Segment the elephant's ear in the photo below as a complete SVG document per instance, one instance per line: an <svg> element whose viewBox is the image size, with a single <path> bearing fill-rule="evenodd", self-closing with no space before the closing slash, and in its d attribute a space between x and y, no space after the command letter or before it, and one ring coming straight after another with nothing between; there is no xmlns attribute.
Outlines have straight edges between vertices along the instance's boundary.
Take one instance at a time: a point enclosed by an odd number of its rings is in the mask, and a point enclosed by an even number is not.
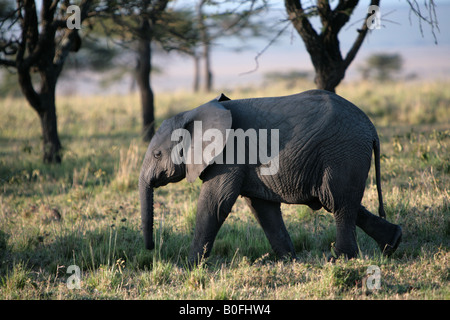
<svg viewBox="0 0 450 320"><path fill-rule="evenodd" d="M217 97L214 99L220 102L225 101L227 101L232 100L226 96L226 95L222 93Z"/></svg>
<svg viewBox="0 0 450 320"><path fill-rule="evenodd" d="M186 159L186 179L190 182L194 182L208 165L212 163L217 156L221 154L226 144L227 134L226 130L231 128L232 120L231 112L223 107L218 101L220 99L215 99L197 108L185 113L186 128L190 133L191 137L191 141Z"/></svg>

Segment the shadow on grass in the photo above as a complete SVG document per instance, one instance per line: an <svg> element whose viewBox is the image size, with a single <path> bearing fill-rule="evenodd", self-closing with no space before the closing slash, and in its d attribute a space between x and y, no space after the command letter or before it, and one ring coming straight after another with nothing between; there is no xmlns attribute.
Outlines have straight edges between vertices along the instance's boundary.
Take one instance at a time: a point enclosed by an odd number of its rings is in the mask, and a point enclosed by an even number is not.
<svg viewBox="0 0 450 320"><path fill-rule="evenodd" d="M102 267L112 267L119 261L123 261L130 270L142 270L151 269L156 257L158 261L165 261L182 265L190 244L190 235L174 232L163 239L157 232L156 250L145 250L141 230L127 223L118 222L117 225L105 226L92 230L84 231L78 227L62 227L55 235L45 234L28 235L25 241L11 247L7 245L8 239L11 235L1 230L0 237L0 256L2 263L0 270L0 275L20 263L25 264L27 268L37 271L44 271L48 274L57 275L60 269L64 270L70 265L75 265L85 271L94 271Z"/></svg>

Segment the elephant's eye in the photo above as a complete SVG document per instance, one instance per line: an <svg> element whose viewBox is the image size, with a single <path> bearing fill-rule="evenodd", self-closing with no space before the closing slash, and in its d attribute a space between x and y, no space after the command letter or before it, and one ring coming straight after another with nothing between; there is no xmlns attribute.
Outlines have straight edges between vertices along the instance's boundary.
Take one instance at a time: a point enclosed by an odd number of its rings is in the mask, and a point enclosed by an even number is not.
<svg viewBox="0 0 450 320"><path fill-rule="evenodd" d="M158 150L154 152L154 156L157 160L158 159L161 157L161 152L162 151Z"/></svg>

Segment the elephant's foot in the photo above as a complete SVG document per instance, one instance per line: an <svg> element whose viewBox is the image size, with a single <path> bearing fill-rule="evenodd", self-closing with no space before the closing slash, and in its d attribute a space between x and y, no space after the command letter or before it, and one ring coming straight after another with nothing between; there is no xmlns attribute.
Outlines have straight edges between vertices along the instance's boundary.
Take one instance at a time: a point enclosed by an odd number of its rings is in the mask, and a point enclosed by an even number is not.
<svg viewBox="0 0 450 320"><path fill-rule="evenodd" d="M301 260L294 252L293 254L291 253L286 254L282 256L278 256L277 254L278 259L285 262L301 262Z"/></svg>
<svg viewBox="0 0 450 320"><path fill-rule="evenodd" d="M393 254L396 250L401 241L402 237L402 230L400 226L396 225L395 227L395 231L393 234L392 238L389 242L385 244L381 244L379 243L380 248L385 256L389 256Z"/></svg>
<svg viewBox="0 0 450 320"><path fill-rule="evenodd" d="M358 254L358 250L340 250L338 246L333 243L331 246L331 253L328 255L327 260L329 262L334 263L339 259L343 259L347 260L351 259L356 258Z"/></svg>
<svg viewBox="0 0 450 320"><path fill-rule="evenodd" d="M385 256L389 256L394 253L398 246L401 241L402 235L402 231L401 227L395 224L391 223L386 220L376 216L367 211L362 205L358 212L356 223L358 227L359 227L375 240Z"/></svg>
<svg viewBox="0 0 450 320"><path fill-rule="evenodd" d="M356 253L355 255L349 255L342 253L339 254L333 253L327 256L327 262L334 263L339 259L344 259L344 261L346 261L350 259L356 258L357 257Z"/></svg>

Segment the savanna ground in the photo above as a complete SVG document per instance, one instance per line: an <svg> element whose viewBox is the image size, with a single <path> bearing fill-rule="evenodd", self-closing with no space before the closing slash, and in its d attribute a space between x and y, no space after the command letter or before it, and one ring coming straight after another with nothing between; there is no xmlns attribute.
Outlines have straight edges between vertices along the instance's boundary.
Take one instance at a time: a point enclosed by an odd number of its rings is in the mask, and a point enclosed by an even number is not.
<svg viewBox="0 0 450 320"><path fill-rule="evenodd" d="M144 249L141 232L137 180L146 145L140 140L140 114L138 96L57 97L60 138L64 147L63 163L59 165L44 165L41 160L41 135L38 117L23 99L4 97L0 102L0 299L450 299L450 187L450 82L431 83L343 84L338 89L338 93L356 104L368 114L378 129L382 151L381 166L384 200L388 219L403 226L403 240L393 257L383 257L373 241L359 229L357 234L360 253L357 259L327 263L335 237L335 225L332 215L323 210L315 212L304 206L282 205L284 218L299 257L299 262L281 261L275 258L261 228L240 198L218 235L212 254L208 261L190 271L185 265L193 232L197 199L201 184L199 180L191 185L184 181L157 189L155 195L155 231L156 249L151 252ZM216 95L176 93L156 95L158 124L165 118L203 103ZM222 90L232 98L285 95L314 87L309 83L297 83L295 88L281 85L259 89ZM378 206L373 167L370 172L363 203L371 211L376 213ZM367 268L372 265L380 267L380 289L367 290ZM69 265L77 265L81 270L79 289L69 289L67 283L74 271L67 273Z"/></svg>

